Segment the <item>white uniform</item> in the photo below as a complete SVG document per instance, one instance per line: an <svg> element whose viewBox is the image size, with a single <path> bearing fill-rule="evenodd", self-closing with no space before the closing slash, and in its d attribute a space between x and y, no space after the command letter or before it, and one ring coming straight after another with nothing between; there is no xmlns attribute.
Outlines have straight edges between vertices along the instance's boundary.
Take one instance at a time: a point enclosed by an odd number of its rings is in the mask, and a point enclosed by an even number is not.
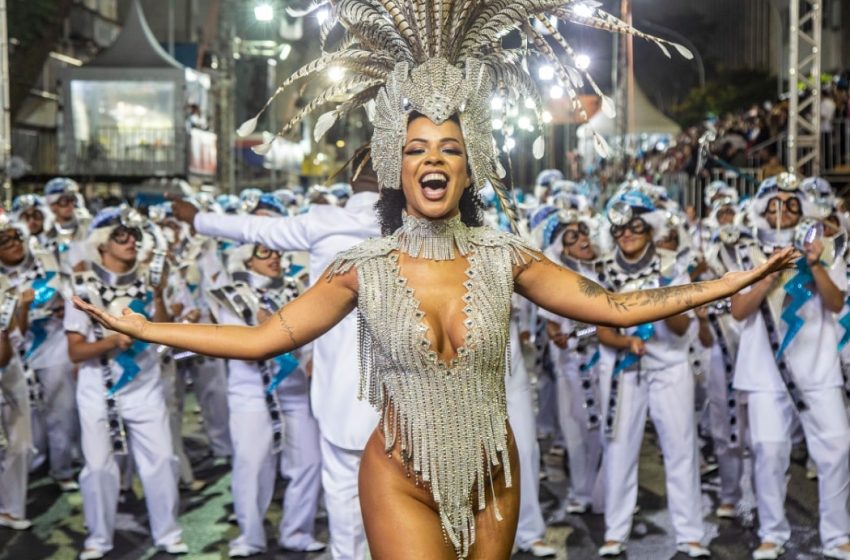
<svg viewBox="0 0 850 560"><path fill-rule="evenodd" d="M115 380L119 380L133 368L132 362L138 369L137 376L115 393L116 405L125 427L130 451L143 487L154 545L170 546L181 539L181 530L176 520L179 502L177 460L173 452L167 410L163 394L157 350L154 345L138 346L134 357L130 351L110 355L109 364ZM82 431L82 443L85 465L79 479L82 495L85 520L89 533L84 547L106 552L112 548L119 494L119 471L110 434L109 415L101 361L97 358L80 363L77 395ZM104 274L105 281L92 281L98 273L92 272L75 275L74 290L97 303L97 292L102 286L105 297L100 298L110 313L117 313L131 301L133 292L141 298L147 292L146 285L134 283L135 274L125 275L120 282L112 275ZM66 331L82 334L89 343L96 340L95 330L89 317L66 299L64 325ZM151 303L146 311L151 314Z"/></svg>
<svg viewBox="0 0 850 560"><path fill-rule="evenodd" d="M799 413L782 378L774 354L780 347L772 348L763 314L757 311L743 321L740 338L748 342L739 348L734 388L748 393L749 426L754 456L754 473L760 524L759 535L762 540L782 545L791 537L784 507L787 485L786 474L790 459L792 427L796 416L801 423L810 455L817 467L820 505L820 536L824 548L837 547L850 541L850 516L847 505L850 494L850 426L844 407L838 350L838 330L834 315L825 310L815 288L813 295L796 313L805 322L782 355L806 408ZM778 317L789 300L782 287L776 287L766 298L773 310L769 316ZM845 264L841 258L828 268L830 278L838 288L846 293L847 283ZM740 254L749 255L752 263L757 263L762 252L754 243L740 250ZM783 341L788 327L784 320L773 319L778 341ZM796 270L785 274L793 276Z"/></svg>
<svg viewBox="0 0 850 560"><path fill-rule="evenodd" d="M614 350L601 346L604 356L600 361L600 384L606 433L608 421L612 419L611 430L604 437L605 541L627 542L630 533L638 488L638 463L648 409L658 435L664 459L668 504L677 543L699 542L704 537L694 405L694 381L688 361L688 350L691 340L690 331L682 336L675 335L662 320L653 324L654 333L646 342L646 354L633 366L622 371L616 376L618 392L616 399L611 394L614 371ZM689 282L687 275L676 273L667 252L659 250L655 256L628 272L612 259L605 263L600 281L617 291L627 291L638 288L659 287L660 278L673 279L665 285L679 285ZM611 416L611 400L616 400L616 412ZM635 334L634 327L628 334Z"/></svg>
<svg viewBox="0 0 850 560"><path fill-rule="evenodd" d="M309 358L309 348L302 348L292 354L300 362L275 389L277 404L270 411L263 379L263 368L267 368L270 376L278 374L282 366L271 359L263 364L234 360L228 360L228 403L230 411L230 428L234 445L232 484L234 507L241 534L230 546L247 547L257 552L265 550L267 543L263 522L274 491L276 469L289 481L284 496L279 542L282 547L301 551L314 543L315 519L321 486L321 464L318 426L310 411L309 398L309 382L302 366ZM297 285L287 277L287 287L270 285L271 279L242 271L243 278L227 285L241 295L244 309L237 309L219 289L211 291L207 299L213 315L220 324L246 324L243 313L250 313L250 324L258 323L256 315L260 306L271 313L298 294ZM283 418L283 426L278 434L282 439L280 456L273 452L274 424L270 415L279 412ZM273 306L259 304L256 310L246 302L259 300L263 292L274 298Z"/></svg>
<svg viewBox="0 0 850 560"><path fill-rule="evenodd" d="M0 412L7 441L6 450L0 450L1 459L0 466L0 513L22 519L26 519L27 488L32 446L31 415L27 384L19 358L14 351L10 363L0 371ZM16 331L10 334L10 343L16 345L22 342L20 334Z"/></svg>
<svg viewBox="0 0 850 560"><path fill-rule="evenodd" d="M38 407L32 410L33 441L38 463L49 457L50 475L57 480L67 480L73 476L72 453L78 439L79 429L75 399L75 385L73 377L73 367L68 356L67 341L61 318L63 292L67 289L66 277L62 276L59 263L52 253L38 250L30 253L20 265L13 267L0 267L0 271L8 277L10 282L19 292L32 288L35 292L35 299L29 309L28 329L22 347L23 358L43 390L43 398Z"/></svg>
<svg viewBox="0 0 850 560"><path fill-rule="evenodd" d="M544 539L546 527L539 500L540 450L538 443L530 380L524 362L517 321L513 320L510 326L510 334L511 370L506 377L506 391L508 416L517 446L520 469L520 503L519 518L515 543L519 548L526 549L536 542Z"/></svg>
<svg viewBox="0 0 850 560"><path fill-rule="evenodd" d="M367 548L358 496L358 474L361 454L378 421L378 414L369 404L356 398L359 383L356 316L352 313L314 342L311 393L312 409L321 431L322 481L328 513L332 555L336 559L361 559L366 557ZM312 283L323 281L322 274L338 252L347 250L366 238L380 236L380 229L373 207L378 198L376 193L355 193L343 208L327 205L314 205L308 213L290 218L278 218L197 214L194 223L195 229L205 235L229 238L244 242L260 243L269 248L284 251L306 251L310 253L310 278Z"/></svg>

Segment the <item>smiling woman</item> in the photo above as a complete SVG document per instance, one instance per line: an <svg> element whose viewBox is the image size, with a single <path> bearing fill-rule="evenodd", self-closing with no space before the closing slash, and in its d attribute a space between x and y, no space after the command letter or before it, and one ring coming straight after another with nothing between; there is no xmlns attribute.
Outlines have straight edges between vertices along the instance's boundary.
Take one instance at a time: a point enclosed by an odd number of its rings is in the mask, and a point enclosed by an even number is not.
<svg viewBox="0 0 850 560"><path fill-rule="evenodd" d="M540 112L540 97L521 64L527 52L500 47L500 36L516 27L554 63L565 82L571 76L530 22L550 23L549 15L628 34L637 32L593 6L579 14L548 2L510 3L405 0L384 10L379 3L353 1L334 5L331 28L339 23L353 40L301 70L278 90L339 60L350 60L353 71L284 127L286 131L333 93L348 92L347 101L317 119L317 137L345 112L371 101L367 110L374 127L370 153L382 190L381 215L385 234L340 254L321 281L258 326L153 323L129 311L118 318L78 299L74 303L109 328L145 340L230 359L261 361L295 349L322 335L357 307L359 316L361 393L383 414L367 445L360 468L360 500L372 558L448 559L453 558L508 559L514 544L519 500L517 453L506 411L505 374L513 292L554 313L588 323L621 327L655 321L729 295L773 271L788 267L794 252L782 251L758 268L697 285L615 295L551 261L519 237L482 226L475 204L475 190L490 182L504 211L513 217L511 198L499 178L502 172L491 134L490 101L496 86L508 85L514 96L529 99ZM413 25L406 14L418 14Z"/></svg>

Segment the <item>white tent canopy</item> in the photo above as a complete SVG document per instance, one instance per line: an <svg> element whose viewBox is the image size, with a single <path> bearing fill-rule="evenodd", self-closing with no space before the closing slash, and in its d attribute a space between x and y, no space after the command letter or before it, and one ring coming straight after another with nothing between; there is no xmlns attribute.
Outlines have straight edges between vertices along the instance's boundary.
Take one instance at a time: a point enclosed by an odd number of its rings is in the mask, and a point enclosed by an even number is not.
<svg viewBox="0 0 850 560"><path fill-rule="evenodd" d="M636 85L634 97L634 129L629 139L629 145L641 147L651 138L655 142L661 137L675 136L681 132L681 127L655 107L640 87ZM584 157L586 161L592 161L595 155L592 139L592 131L594 130L607 139L613 146L620 143L611 141L618 135L616 116L613 120L607 116L600 110L586 124L579 126L576 132L579 142L579 150Z"/></svg>

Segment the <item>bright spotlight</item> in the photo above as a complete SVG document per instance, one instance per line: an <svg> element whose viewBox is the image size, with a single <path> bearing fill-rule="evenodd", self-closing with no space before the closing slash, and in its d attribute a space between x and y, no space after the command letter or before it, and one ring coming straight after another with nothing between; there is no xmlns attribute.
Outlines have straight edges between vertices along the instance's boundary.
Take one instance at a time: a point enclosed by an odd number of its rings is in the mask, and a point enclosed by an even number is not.
<svg viewBox="0 0 850 560"><path fill-rule="evenodd" d="M554 77L554 68L550 65L543 65L538 69L538 73L539 79L545 81L551 81Z"/></svg>
<svg viewBox="0 0 850 560"><path fill-rule="evenodd" d="M578 69L583 71L588 69L590 67L591 61L590 57L585 54L578 54L575 58L575 64Z"/></svg>
<svg viewBox="0 0 850 560"><path fill-rule="evenodd" d="M328 75L331 81L336 82L341 81L345 74L345 70L343 68L334 66L328 69Z"/></svg>
<svg viewBox="0 0 850 560"><path fill-rule="evenodd" d="M496 96L491 99L491 109L495 111L501 110L504 106L504 102L502 98L500 96Z"/></svg>
<svg viewBox="0 0 850 560"><path fill-rule="evenodd" d="M264 3L257 4L254 8L254 13L256 21L264 22L268 22L273 20L274 16L274 10L271 4L263 2Z"/></svg>
<svg viewBox="0 0 850 560"><path fill-rule="evenodd" d="M587 4L577 4L572 7L572 10L576 16L583 18L589 18L593 16L595 9L591 6Z"/></svg>
<svg viewBox="0 0 850 560"><path fill-rule="evenodd" d="M544 123L547 124L551 123L553 119L552 114L548 111L543 111L541 116Z"/></svg>
<svg viewBox="0 0 850 560"><path fill-rule="evenodd" d="M504 124L504 122L500 119L493 119L492 124L493 131L494 130L501 130Z"/></svg>
<svg viewBox="0 0 850 560"><path fill-rule="evenodd" d="M327 19L329 18L330 14L327 8L323 8L316 12L316 17L319 24L320 25L324 24Z"/></svg>
<svg viewBox="0 0 850 560"><path fill-rule="evenodd" d="M505 141L504 147L506 151L510 151L515 147L516 143L513 137L507 137Z"/></svg>
<svg viewBox="0 0 850 560"><path fill-rule="evenodd" d="M532 129L530 118L527 116L522 116L518 118L517 124L519 128L524 130L528 130Z"/></svg>
<svg viewBox="0 0 850 560"><path fill-rule="evenodd" d="M552 99L559 99L563 97L564 91L562 87L558 85L554 85L549 89L549 94Z"/></svg>

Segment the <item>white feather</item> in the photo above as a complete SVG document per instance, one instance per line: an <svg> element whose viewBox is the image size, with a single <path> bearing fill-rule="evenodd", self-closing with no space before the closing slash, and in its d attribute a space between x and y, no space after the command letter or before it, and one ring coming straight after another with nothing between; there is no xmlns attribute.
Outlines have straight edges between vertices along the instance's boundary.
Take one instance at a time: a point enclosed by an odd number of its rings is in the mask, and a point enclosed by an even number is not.
<svg viewBox="0 0 850 560"><path fill-rule="evenodd" d="M535 140L533 144L533 155L535 159L539 160L544 156L545 152L545 141L543 135L539 135Z"/></svg>
<svg viewBox="0 0 850 560"><path fill-rule="evenodd" d="M692 60L694 57L693 53L689 49L682 45L677 43L671 43L681 56L688 60Z"/></svg>
<svg viewBox="0 0 850 560"><path fill-rule="evenodd" d="M271 149L277 137L273 137L262 144L254 145L251 149L254 153L258 155L265 156Z"/></svg>
<svg viewBox="0 0 850 560"><path fill-rule="evenodd" d="M497 158L496 163L496 170L497 174L500 179L504 179L505 178L507 174L505 169Z"/></svg>
<svg viewBox="0 0 850 560"><path fill-rule="evenodd" d="M236 132L239 137L244 137L248 136L254 132L257 126L258 122L258 116L255 116L240 125Z"/></svg>
<svg viewBox="0 0 850 560"><path fill-rule="evenodd" d="M602 158L607 159L610 154L610 150L608 144L602 136L597 132L593 130L593 137L594 147L598 155Z"/></svg>
<svg viewBox="0 0 850 560"><path fill-rule="evenodd" d="M314 129L314 139L318 142L336 122L338 117L335 111L329 111L318 117Z"/></svg>
<svg viewBox="0 0 850 560"><path fill-rule="evenodd" d="M616 110L614 101L608 96L602 94L601 101L601 108L603 112L608 118L612 119L616 117Z"/></svg>

